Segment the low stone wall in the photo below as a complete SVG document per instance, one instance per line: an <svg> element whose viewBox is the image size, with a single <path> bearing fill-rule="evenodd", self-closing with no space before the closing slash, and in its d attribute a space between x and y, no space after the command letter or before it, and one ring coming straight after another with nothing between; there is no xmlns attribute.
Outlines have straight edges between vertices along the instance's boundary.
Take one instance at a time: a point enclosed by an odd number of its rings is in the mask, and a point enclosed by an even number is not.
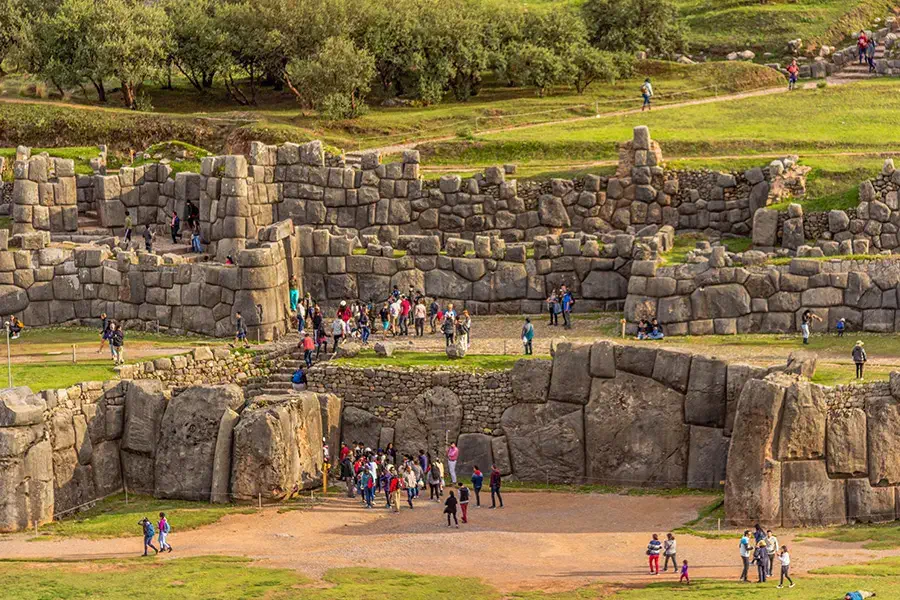
<svg viewBox="0 0 900 600"><path fill-rule="evenodd" d="M900 282L900 261L890 258L869 261L833 260L828 261L798 258L783 266L739 267L710 267L710 262L647 269L648 276L632 276L629 281L629 293L625 305L625 317L632 326L640 318L658 318L666 333L672 335L690 335L798 331L801 315L807 308L823 319L812 323L812 331L832 331L838 318L845 318L850 331L892 332L900 330L897 289Z"/></svg>
<svg viewBox="0 0 900 600"><path fill-rule="evenodd" d="M78 221L76 184L74 161L70 159L51 158L45 154L31 157L29 149L21 147L17 151L13 170L15 179L13 187L12 200L13 234L28 233L36 230L43 231L77 231Z"/></svg>

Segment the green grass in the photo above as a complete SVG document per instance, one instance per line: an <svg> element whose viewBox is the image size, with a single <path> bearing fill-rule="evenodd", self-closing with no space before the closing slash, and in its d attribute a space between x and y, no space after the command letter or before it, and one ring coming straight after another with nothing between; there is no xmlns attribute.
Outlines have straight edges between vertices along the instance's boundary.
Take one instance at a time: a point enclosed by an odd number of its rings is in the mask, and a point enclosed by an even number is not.
<svg viewBox="0 0 900 600"><path fill-rule="evenodd" d="M99 149L95 146L79 146L73 147L32 148L32 156L38 155L45 151L53 158L73 159L75 167L75 173L80 174L89 175L93 173L90 167L90 159L99 156ZM13 181L12 169L15 159L16 151L15 147L9 147L7 148L0 148L0 157L6 158L6 167L0 175L3 181Z"/></svg>
<svg viewBox="0 0 900 600"><path fill-rule="evenodd" d="M804 531L800 534L800 538L810 538L827 539L840 542L853 543L863 543L864 548L874 550L892 549L900 547L900 527L895 523L886 523L882 524L858 524L842 526L820 530Z"/></svg>
<svg viewBox="0 0 900 600"><path fill-rule="evenodd" d="M801 344L799 334L751 334L729 335L675 336L665 338L667 343L682 345L701 345L713 347L778 348L830 353L845 353L848 360L853 346L856 340L863 340L867 351L872 357L899 356L896 335L851 331L840 337L835 334L814 334L810 337L809 344L805 346Z"/></svg>
<svg viewBox="0 0 900 600"><path fill-rule="evenodd" d="M80 362L76 364L59 362L55 363L21 363L12 365L12 376L14 385L26 385L36 392L48 389L56 389L68 387L84 381L103 381L118 378L116 374L111 360L95 360ZM5 380L5 376L0 379Z"/></svg>
<svg viewBox="0 0 900 600"><path fill-rule="evenodd" d="M468 354L462 359L451 360L442 353L432 353L395 351L391 358L383 358L376 355L373 351L365 350L353 358L342 358L331 361L337 366L342 366L354 368L369 368L389 366L414 369L418 368L441 369L453 368L466 371L485 370L502 370L511 369L516 361L525 358L529 358L522 355L488 355ZM550 356L534 355L530 358L540 358L548 359ZM519 348L517 344L511 348Z"/></svg>
<svg viewBox="0 0 900 600"><path fill-rule="evenodd" d="M877 261L880 260L895 260L897 257L893 255L873 254L849 254L847 255L812 257L808 257L804 260L812 260L822 262L833 260ZM767 260L767 264L776 265L789 265L792 259L791 257L775 257ZM812 245L810 241L807 242Z"/></svg>
<svg viewBox="0 0 900 600"><path fill-rule="evenodd" d="M709 239L704 234L696 233L683 233L675 236L673 248L668 252L662 253L663 265L673 265L686 263L687 258L687 253L695 249L698 241L701 241ZM752 239L747 237L736 237L734 238L722 238L720 241L730 252L739 253L749 250L752 246Z"/></svg>
<svg viewBox="0 0 900 600"><path fill-rule="evenodd" d="M880 366L869 364L865 367L865 378L862 382L855 377L855 365L850 361L843 363L830 363L817 365L816 371L811 381L824 385L830 386L878 381L888 381L890 372L900 370L895 366Z"/></svg>
<svg viewBox="0 0 900 600"><path fill-rule="evenodd" d="M165 512L170 521L173 532L185 531L216 523L224 516L230 514L251 514L255 509L246 506L220 505L203 502L192 502L180 500L157 499L147 496L129 494L127 505L124 494L116 494L98 502L93 508L43 526L39 530L39 534L55 537L66 537L95 539L139 536L141 529L136 523L145 516L153 520L161 512Z"/></svg>

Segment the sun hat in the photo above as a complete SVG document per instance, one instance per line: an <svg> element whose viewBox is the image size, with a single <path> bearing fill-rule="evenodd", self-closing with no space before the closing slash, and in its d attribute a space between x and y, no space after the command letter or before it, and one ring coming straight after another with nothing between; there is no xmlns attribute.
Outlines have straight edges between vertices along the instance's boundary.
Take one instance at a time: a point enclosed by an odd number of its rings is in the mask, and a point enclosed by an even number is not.
<svg viewBox="0 0 900 600"><path fill-rule="evenodd" d="M864 345L864 342L860 340L859 339L856 343L857 346L861 346Z"/></svg>

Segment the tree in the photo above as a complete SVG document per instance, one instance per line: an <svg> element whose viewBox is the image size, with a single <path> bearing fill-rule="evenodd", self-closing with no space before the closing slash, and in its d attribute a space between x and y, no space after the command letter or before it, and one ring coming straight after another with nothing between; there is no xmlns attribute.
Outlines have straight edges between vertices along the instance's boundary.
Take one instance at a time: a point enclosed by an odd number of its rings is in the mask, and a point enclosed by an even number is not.
<svg viewBox="0 0 900 600"><path fill-rule="evenodd" d="M508 55L508 71L513 81L518 84L536 87L540 97L544 97L546 89L550 86L560 83L564 80L565 65L562 58L550 49L530 43L522 43L511 46Z"/></svg>
<svg viewBox="0 0 900 600"><path fill-rule="evenodd" d="M419 3L415 0L398 0L388 3L381 0L370 0L362 4L357 21L357 31L354 38L359 46L368 50L373 55L378 80L383 93L401 95L406 91L404 80L410 78L418 69L422 60L422 38L418 35L419 21Z"/></svg>
<svg viewBox="0 0 900 600"><path fill-rule="evenodd" d="M226 60L222 68L223 79L227 92L238 103L244 105L256 104L258 88L268 73L274 72L280 75L284 66L284 59L287 55L284 27L291 21L285 5L281 0L241 0L224 4L216 11L216 27L225 40ZM242 74L246 77L249 88L249 97L245 94L238 81Z"/></svg>
<svg viewBox="0 0 900 600"><path fill-rule="evenodd" d="M677 9L671 0L586 0L582 10L588 29L591 43L602 50L632 54L636 51L644 49L654 54L668 54L673 52L686 50L686 40L678 15Z"/></svg>
<svg viewBox="0 0 900 600"><path fill-rule="evenodd" d="M215 0L192 0L188 2L180 0L170 0L164 5L170 21L172 42L171 59L176 67L198 91L204 91L211 87L216 73L222 68L226 61L225 34L217 27L215 11L219 3Z"/></svg>
<svg viewBox="0 0 900 600"><path fill-rule="evenodd" d="M618 54L599 50L581 42L570 48L565 59L571 84L575 87L578 94L582 94L594 81L605 81L610 84L614 83L616 79L629 76L632 68L632 61L629 55Z"/></svg>
<svg viewBox="0 0 900 600"><path fill-rule="evenodd" d="M330 119L353 118L361 114L365 108L364 100L375 74L375 60L367 50L358 48L350 38L342 36L329 37L314 57L289 63L285 76L289 88L301 99L309 100Z"/></svg>

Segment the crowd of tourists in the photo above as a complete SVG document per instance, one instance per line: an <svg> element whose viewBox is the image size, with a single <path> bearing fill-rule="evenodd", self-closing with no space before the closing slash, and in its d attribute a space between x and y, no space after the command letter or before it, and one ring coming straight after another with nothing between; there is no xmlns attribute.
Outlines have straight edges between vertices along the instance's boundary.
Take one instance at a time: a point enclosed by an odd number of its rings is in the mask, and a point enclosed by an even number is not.
<svg viewBox="0 0 900 600"><path fill-rule="evenodd" d="M774 566L778 560L780 567L780 575L778 588L783 588L786 579L792 589L795 585L790 575L791 557L787 545L780 545L778 539L771 529L765 530L756 523L753 533L749 530L745 530L739 542L739 552L742 562L742 569L739 581L749 583L749 568L755 565L757 569L757 583L766 583L768 579L773 577Z"/></svg>
<svg viewBox="0 0 900 600"><path fill-rule="evenodd" d="M355 442L350 445L342 442L339 455L341 480L346 483L348 496L353 497L359 496L364 507L368 509L376 508L383 494L384 508L399 513L402 505L401 495L405 495L405 504L412 510L418 500L425 501L425 492L429 492L427 501L442 504L448 527L469 523L469 501L474 496L475 507L481 507L481 495L485 480L485 475L478 465L474 465L472 474L468 483L458 478L457 465L460 459L460 449L452 442L446 450L443 458L434 458L430 452L420 449L417 456L398 454L392 442L385 447L374 450L360 442ZM496 465L491 465L487 480L491 497L491 508L504 508L503 499L501 494L502 476Z"/></svg>

